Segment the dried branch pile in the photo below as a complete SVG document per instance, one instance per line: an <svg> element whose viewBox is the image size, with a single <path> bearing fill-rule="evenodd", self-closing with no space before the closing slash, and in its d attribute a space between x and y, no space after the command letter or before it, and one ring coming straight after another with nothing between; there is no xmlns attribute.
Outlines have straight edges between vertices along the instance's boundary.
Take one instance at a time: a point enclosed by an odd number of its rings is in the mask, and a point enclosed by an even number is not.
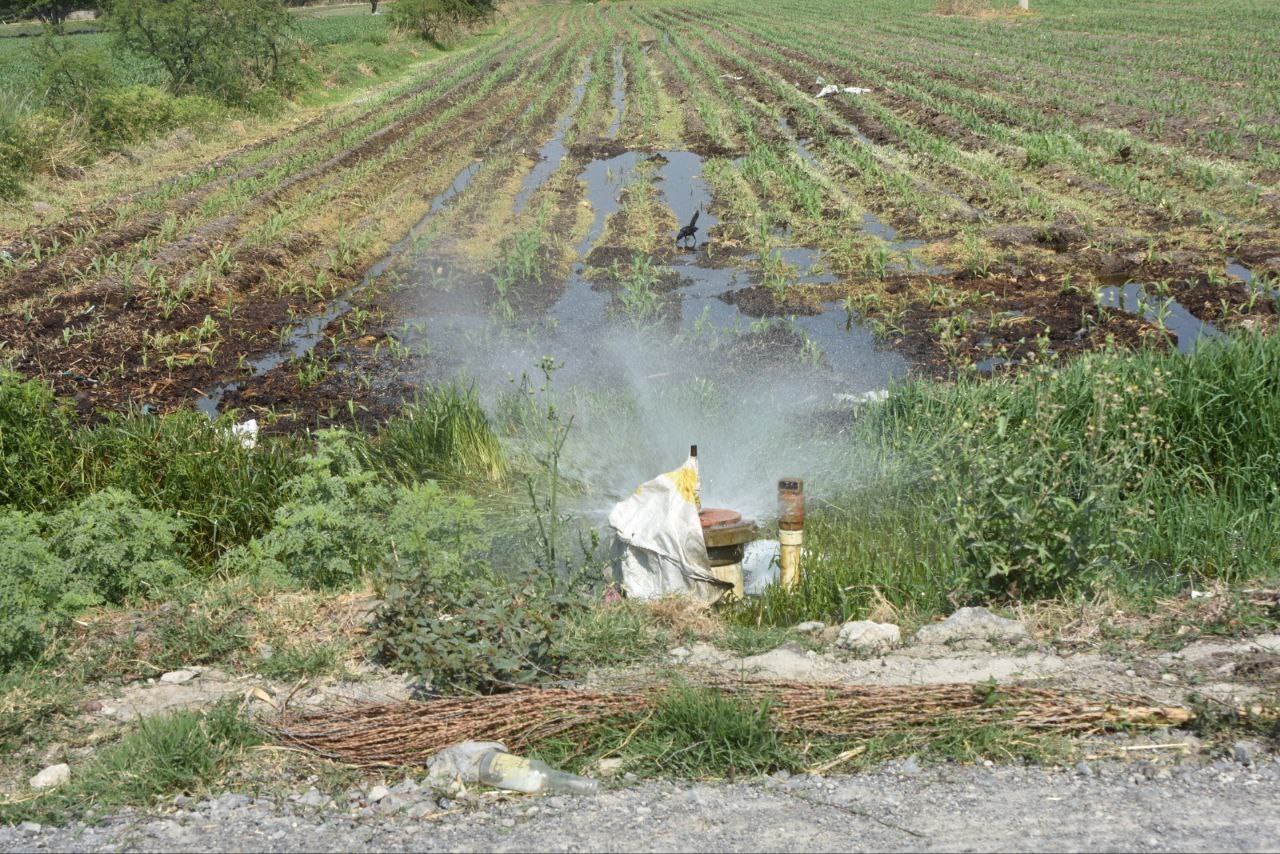
<svg viewBox="0 0 1280 854"><path fill-rule="evenodd" d="M422 764L442 748L466 740L500 741L514 752L523 752L550 738L581 738L585 749L592 728L637 720L662 699L662 685L635 692L603 692L563 689L524 689L501 695L360 706L334 711L296 715L286 712L271 733L279 742L358 766ZM828 686L774 681L719 683L713 687L754 700L768 700L779 730L795 734L858 740L905 729L921 731L962 722L976 725L998 723L1027 731L1050 734L1084 734L1123 727L1161 727L1183 723L1192 716L1186 709L1156 707L1132 696L1076 696L1041 688L960 684L923 686Z"/></svg>

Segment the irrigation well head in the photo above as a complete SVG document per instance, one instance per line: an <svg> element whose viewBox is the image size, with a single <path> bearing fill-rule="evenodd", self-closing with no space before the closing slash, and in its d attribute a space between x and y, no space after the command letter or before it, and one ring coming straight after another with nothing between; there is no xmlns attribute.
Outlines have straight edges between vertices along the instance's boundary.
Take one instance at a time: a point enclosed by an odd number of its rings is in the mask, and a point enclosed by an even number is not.
<svg viewBox="0 0 1280 854"><path fill-rule="evenodd" d="M793 589L798 582L800 574L800 557L803 545L803 531L805 514L804 487L803 480L799 478L782 478L778 483L779 553L779 581L784 589Z"/></svg>
<svg viewBox="0 0 1280 854"><path fill-rule="evenodd" d="M754 520L744 519L738 511L719 508L705 508L699 514L704 540L713 574L722 581L732 585L734 597L741 599L744 595L744 583L742 563L746 544L755 539L759 529Z"/></svg>

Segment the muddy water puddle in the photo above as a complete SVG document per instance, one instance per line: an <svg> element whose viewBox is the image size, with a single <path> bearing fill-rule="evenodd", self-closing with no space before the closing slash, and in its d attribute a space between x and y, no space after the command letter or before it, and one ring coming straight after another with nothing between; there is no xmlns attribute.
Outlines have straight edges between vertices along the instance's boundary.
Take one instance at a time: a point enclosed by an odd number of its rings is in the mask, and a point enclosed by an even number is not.
<svg viewBox="0 0 1280 854"><path fill-rule="evenodd" d="M585 91L593 76L589 65L573 88L570 107L555 125L550 139L539 149L537 162L526 177L514 200L513 213L517 216L523 212L534 193L543 186L560 166L563 160L568 154L565 137L575 118L585 96Z"/></svg>
<svg viewBox="0 0 1280 854"><path fill-rule="evenodd" d="M351 310L354 296L397 264L401 278L421 294L421 310L405 318L400 340L427 353L435 373L465 373L477 379L488 373L496 379L520 376L545 355L564 363L568 380L607 381L609 372L637 369L635 364L621 365L617 342L656 335L670 338L672 351L692 349L714 355L716 372L816 372L839 391L878 389L908 370L902 356L877 349L873 335L836 302L822 304L815 313L784 318L758 318L745 313L725 295L761 283L751 255L711 262L707 237L719 223L710 189L702 175L703 157L685 150L653 152L631 151L587 163L578 174L594 219L576 247L578 258L557 299L544 311L525 317L497 311L488 276L455 268L445 257L413 251L431 219L468 188L483 162L469 162L430 204L428 214L365 273L362 281L320 312L297 321L283 336L283 346L249 363L248 377L260 376L305 356L324 340L326 327ZM677 284L669 293L639 295L650 307L643 318L612 283L588 280L587 256L601 238L610 217L620 211L623 189L636 179L642 162L653 163L655 185L680 225L698 215L698 242L675 252L656 272ZM567 156L563 140L577 106L559 124L521 188L515 207L523 207ZM820 251L804 246L785 246L775 250L775 259L790 268L788 285L827 284L838 280L824 269ZM226 394L240 389L246 377L210 388L196 403L200 410L215 417ZM707 364L688 362L676 365L697 375L713 372ZM896 239L896 233L872 217L868 229ZM584 76L574 93L576 106L589 78Z"/></svg>
<svg viewBox="0 0 1280 854"><path fill-rule="evenodd" d="M614 114L606 134L608 139L616 139L620 132L625 110L625 92L626 76L621 46L615 46L613 53L613 86L611 94L611 104Z"/></svg>
<svg viewBox="0 0 1280 854"><path fill-rule="evenodd" d="M544 311L524 318L497 317L482 273L468 285L445 292L424 282L421 316L414 321L410 343L429 348L434 369L444 375L492 375L503 380L518 377L545 355L561 362L564 380L589 384L610 381L610 375L639 371L702 374L773 371L822 373L825 381L843 391L879 388L907 371L904 358L877 349L873 334L837 303L823 304L817 313L785 318L753 318L724 296L761 283L751 255L711 262L706 237L719 223L709 186L702 175L703 158L690 151L666 150L655 152L631 151L585 164L578 176L593 211L593 220L576 247L578 258L555 301ZM660 293L650 285L628 294L626 284L592 280L585 260L601 238L609 218L620 210L622 193L646 162L654 166L654 185L681 226L698 214L697 245L680 247L661 263L650 260L653 276L675 286ZM790 268L789 285L834 283L838 278L825 271L820 251L807 247L788 246L775 250L775 259ZM637 338L670 342L663 354L634 344ZM701 354L673 366L666 359L676 352Z"/></svg>
<svg viewBox="0 0 1280 854"><path fill-rule="evenodd" d="M868 211L862 214L862 231L882 243L893 258L884 266L887 271L897 273L921 273L927 275L946 275L949 271L944 267L925 262L916 255L914 251L928 245L928 241L900 237L898 231L875 214ZM777 120L778 129L791 141L803 162L820 174L825 171L809 147L812 141L797 134L785 116L780 116Z"/></svg>
<svg viewBox="0 0 1280 854"><path fill-rule="evenodd" d="M1253 293L1270 298L1275 301L1280 302L1280 290L1274 277L1258 276L1248 267L1233 259L1229 259L1224 269L1228 276L1241 282Z"/></svg>
<svg viewBox="0 0 1280 854"><path fill-rule="evenodd" d="M1118 309L1134 315L1140 315L1147 321L1163 327L1174 335L1178 352L1191 353L1202 339L1222 339L1224 335L1212 325L1201 320L1174 299L1148 295L1141 283L1130 282L1102 287L1098 293L1098 305L1103 308Z"/></svg>

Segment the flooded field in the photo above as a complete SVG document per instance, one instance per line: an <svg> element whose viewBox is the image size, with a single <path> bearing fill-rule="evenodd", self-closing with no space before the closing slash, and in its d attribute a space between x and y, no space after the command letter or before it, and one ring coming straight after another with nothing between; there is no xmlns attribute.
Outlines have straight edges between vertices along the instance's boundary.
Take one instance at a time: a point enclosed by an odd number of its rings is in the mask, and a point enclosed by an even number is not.
<svg viewBox="0 0 1280 854"><path fill-rule="evenodd" d="M713 379L728 387L769 381L820 407L915 374L942 376L1015 371L1029 359L1060 358L1103 346L1191 349L1236 330L1273 327L1280 260L1280 130L1261 108L1275 63L1252 70L1252 84L1211 96L1216 66L1188 64L1176 122L1139 95L1169 60L1097 19L1092 37L1105 61L1077 53L1064 73L1027 52L1021 33L1057 44L1068 24L1056 13L965 20L897 7L856 26L825 14L821 4L700 3L538 7L516 13L501 34L433 62L401 83L215 159L3 236L5 287L0 339L15 370L47 379L85 408L234 411L282 428L383 417L425 384L458 380L497 392L552 356L562 383L602 391L641 377L666 385ZM1098 98L1081 94L1125 61L1137 69ZM1227 99L1240 121L1212 133L1206 111ZM1173 40L1186 38L1185 20L1175 15L1159 24ZM1011 84L997 94L979 85L985 74ZM1213 30L1197 42L1210 53L1223 35Z"/></svg>

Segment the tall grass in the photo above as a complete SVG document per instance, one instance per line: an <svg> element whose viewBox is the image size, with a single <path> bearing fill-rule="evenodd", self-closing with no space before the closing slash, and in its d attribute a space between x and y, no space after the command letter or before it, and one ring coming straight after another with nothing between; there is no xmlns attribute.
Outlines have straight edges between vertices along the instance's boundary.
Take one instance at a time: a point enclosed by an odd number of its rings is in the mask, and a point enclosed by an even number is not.
<svg viewBox="0 0 1280 854"><path fill-rule="evenodd" d="M855 439L880 453L880 470L863 487L813 511L808 527L804 577L794 592L772 591L737 614L744 621L783 624L809 618L840 620L866 612L881 597L900 607L931 611L964 601L1058 595L1107 584L1140 595L1175 590L1200 580L1275 576L1280 547L1280 338L1248 335L1203 348L1189 358L1153 352L1089 354L1061 367L1042 366L1019 378L941 384L920 382L900 387L883 407L867 413L854 426Z"/></svg>
<svg viewBox="0 0 1280 854"><path fill-rule="evenodd" d="M453 481L499 481L507 474L507 463L500 442L492 429L488 418L473 391L454 386L425 391L415 402L404 407L399 415L386 423L370 449L373 465L404 484L430 479Z"/></svg>

